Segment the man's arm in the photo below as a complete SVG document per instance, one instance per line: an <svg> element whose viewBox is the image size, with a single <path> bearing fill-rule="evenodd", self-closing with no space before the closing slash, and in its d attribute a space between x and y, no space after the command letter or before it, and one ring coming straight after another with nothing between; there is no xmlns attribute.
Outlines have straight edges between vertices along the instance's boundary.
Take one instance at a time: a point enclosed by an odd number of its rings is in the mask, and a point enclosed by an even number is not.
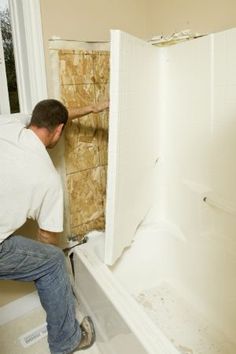
<svg viewBox="0 0 236 354"><path fill-rule="evenodd" d="M109 101L104 101L96 104L92 104L87 106L75 108L68 108L69 116L69 121L73 120L74 119L82 117L91 113L98 113L108 109L109 105Z"/></svg>
<svg viewBox="0 0 236 354"><path fill-rule="evenodd" d="M49 244L57 246L59 242L59 237L60 233L56 232L53 232L45 230L38 228L38 240L43 243Z"/></svg>

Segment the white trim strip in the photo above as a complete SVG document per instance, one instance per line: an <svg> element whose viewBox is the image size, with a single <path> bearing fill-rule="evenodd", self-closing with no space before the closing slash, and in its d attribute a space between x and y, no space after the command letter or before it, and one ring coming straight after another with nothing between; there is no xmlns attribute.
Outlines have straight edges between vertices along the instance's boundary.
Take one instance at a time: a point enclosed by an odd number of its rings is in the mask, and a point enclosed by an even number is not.
<svg viewBox="0 0 236 354"><path fill-rule="evenodd" d="M41 306L41 304L36 290L35 292L31 293L16 300L8 304L1 307L0 308L0 325L3 325L22 316L23 315Z"/></svg>
<svg viewBox="0 0 236 354"><path fill-rule="evenodd" d="M47 94L46 73L44 53L42 28L40 6L39 0L9 0L12 20L12 25L14 48L18 90L21 112L30 113L35 104L40 100L47 98Z"/></svg>
<svg viewBox="0 0 236 354"><path fill-rule="evenodd" d="M46 69L45 64L44 49L43 44L42 25L41 20L40 1L32 0L22 0L24 19L26 40L28 57L28 68L30 76L30 82L32 109L37 102L47 98Z"/></svg>

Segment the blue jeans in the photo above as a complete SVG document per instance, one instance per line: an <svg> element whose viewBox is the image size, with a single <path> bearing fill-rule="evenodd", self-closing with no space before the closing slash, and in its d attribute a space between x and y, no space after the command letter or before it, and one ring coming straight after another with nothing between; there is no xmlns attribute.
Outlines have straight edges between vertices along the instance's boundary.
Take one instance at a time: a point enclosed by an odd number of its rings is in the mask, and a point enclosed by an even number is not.
<svg viewBox="0 0 236 354"><path fill-rule="evenodd" d="M70 354L79 343L81 338L81 333L79 324L75 317L75 301L67 271L64 254L60 249L54 246L45 244L20 236L16 236L12 235L5 240L0 245L0 279L9 279L25 281L34 281L38 292L41 303L47 315L48 343L52 354Z"/></svg>

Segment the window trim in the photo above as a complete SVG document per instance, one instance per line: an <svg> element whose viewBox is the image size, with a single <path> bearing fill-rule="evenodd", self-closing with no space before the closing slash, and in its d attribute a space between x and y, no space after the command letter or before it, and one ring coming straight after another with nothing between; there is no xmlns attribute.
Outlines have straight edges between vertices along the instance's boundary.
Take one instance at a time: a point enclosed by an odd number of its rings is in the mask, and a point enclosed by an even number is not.
<svg viewBox="0 0 236 354"><path fill-rule="evenodd" d="M17 80L19 101L20 105L20 111L24 113L30 113L37 102L48 97L47 90L45 61L42 30L40 4L40 0L9 0L10 9L12 21L12 31L14 47L15 60Z"/></svg>

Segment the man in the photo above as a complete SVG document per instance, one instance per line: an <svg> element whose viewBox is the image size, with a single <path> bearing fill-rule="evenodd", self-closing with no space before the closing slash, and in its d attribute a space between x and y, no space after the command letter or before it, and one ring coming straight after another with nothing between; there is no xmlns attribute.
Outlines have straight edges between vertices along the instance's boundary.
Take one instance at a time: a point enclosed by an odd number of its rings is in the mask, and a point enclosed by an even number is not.
<svg viewBox="0 0 236 354"><path fill-rule="evenodd" d="M34 108L30 122L20 114L16 117L8 115L0 116L0 279L9 279L25 281L34 281L38 292L41 303L46 312L47 318L48 341L51 354L67 354L90 347L94 343L95 335L93 324L89 316L85 317L80 326L75 316L75 308L74 299L68 275L66 269L64 253L57 246L58 234L63 231L63 192L60 179L48 154L46 148L51 148L56 145L68 120L81 117L92 112L96 113L108 108L107 102L75 109L68 112L65 106L57 100L50 99L39 102ZM29 218L36 220L38 224L38 242L13 234Z"/></svg>

